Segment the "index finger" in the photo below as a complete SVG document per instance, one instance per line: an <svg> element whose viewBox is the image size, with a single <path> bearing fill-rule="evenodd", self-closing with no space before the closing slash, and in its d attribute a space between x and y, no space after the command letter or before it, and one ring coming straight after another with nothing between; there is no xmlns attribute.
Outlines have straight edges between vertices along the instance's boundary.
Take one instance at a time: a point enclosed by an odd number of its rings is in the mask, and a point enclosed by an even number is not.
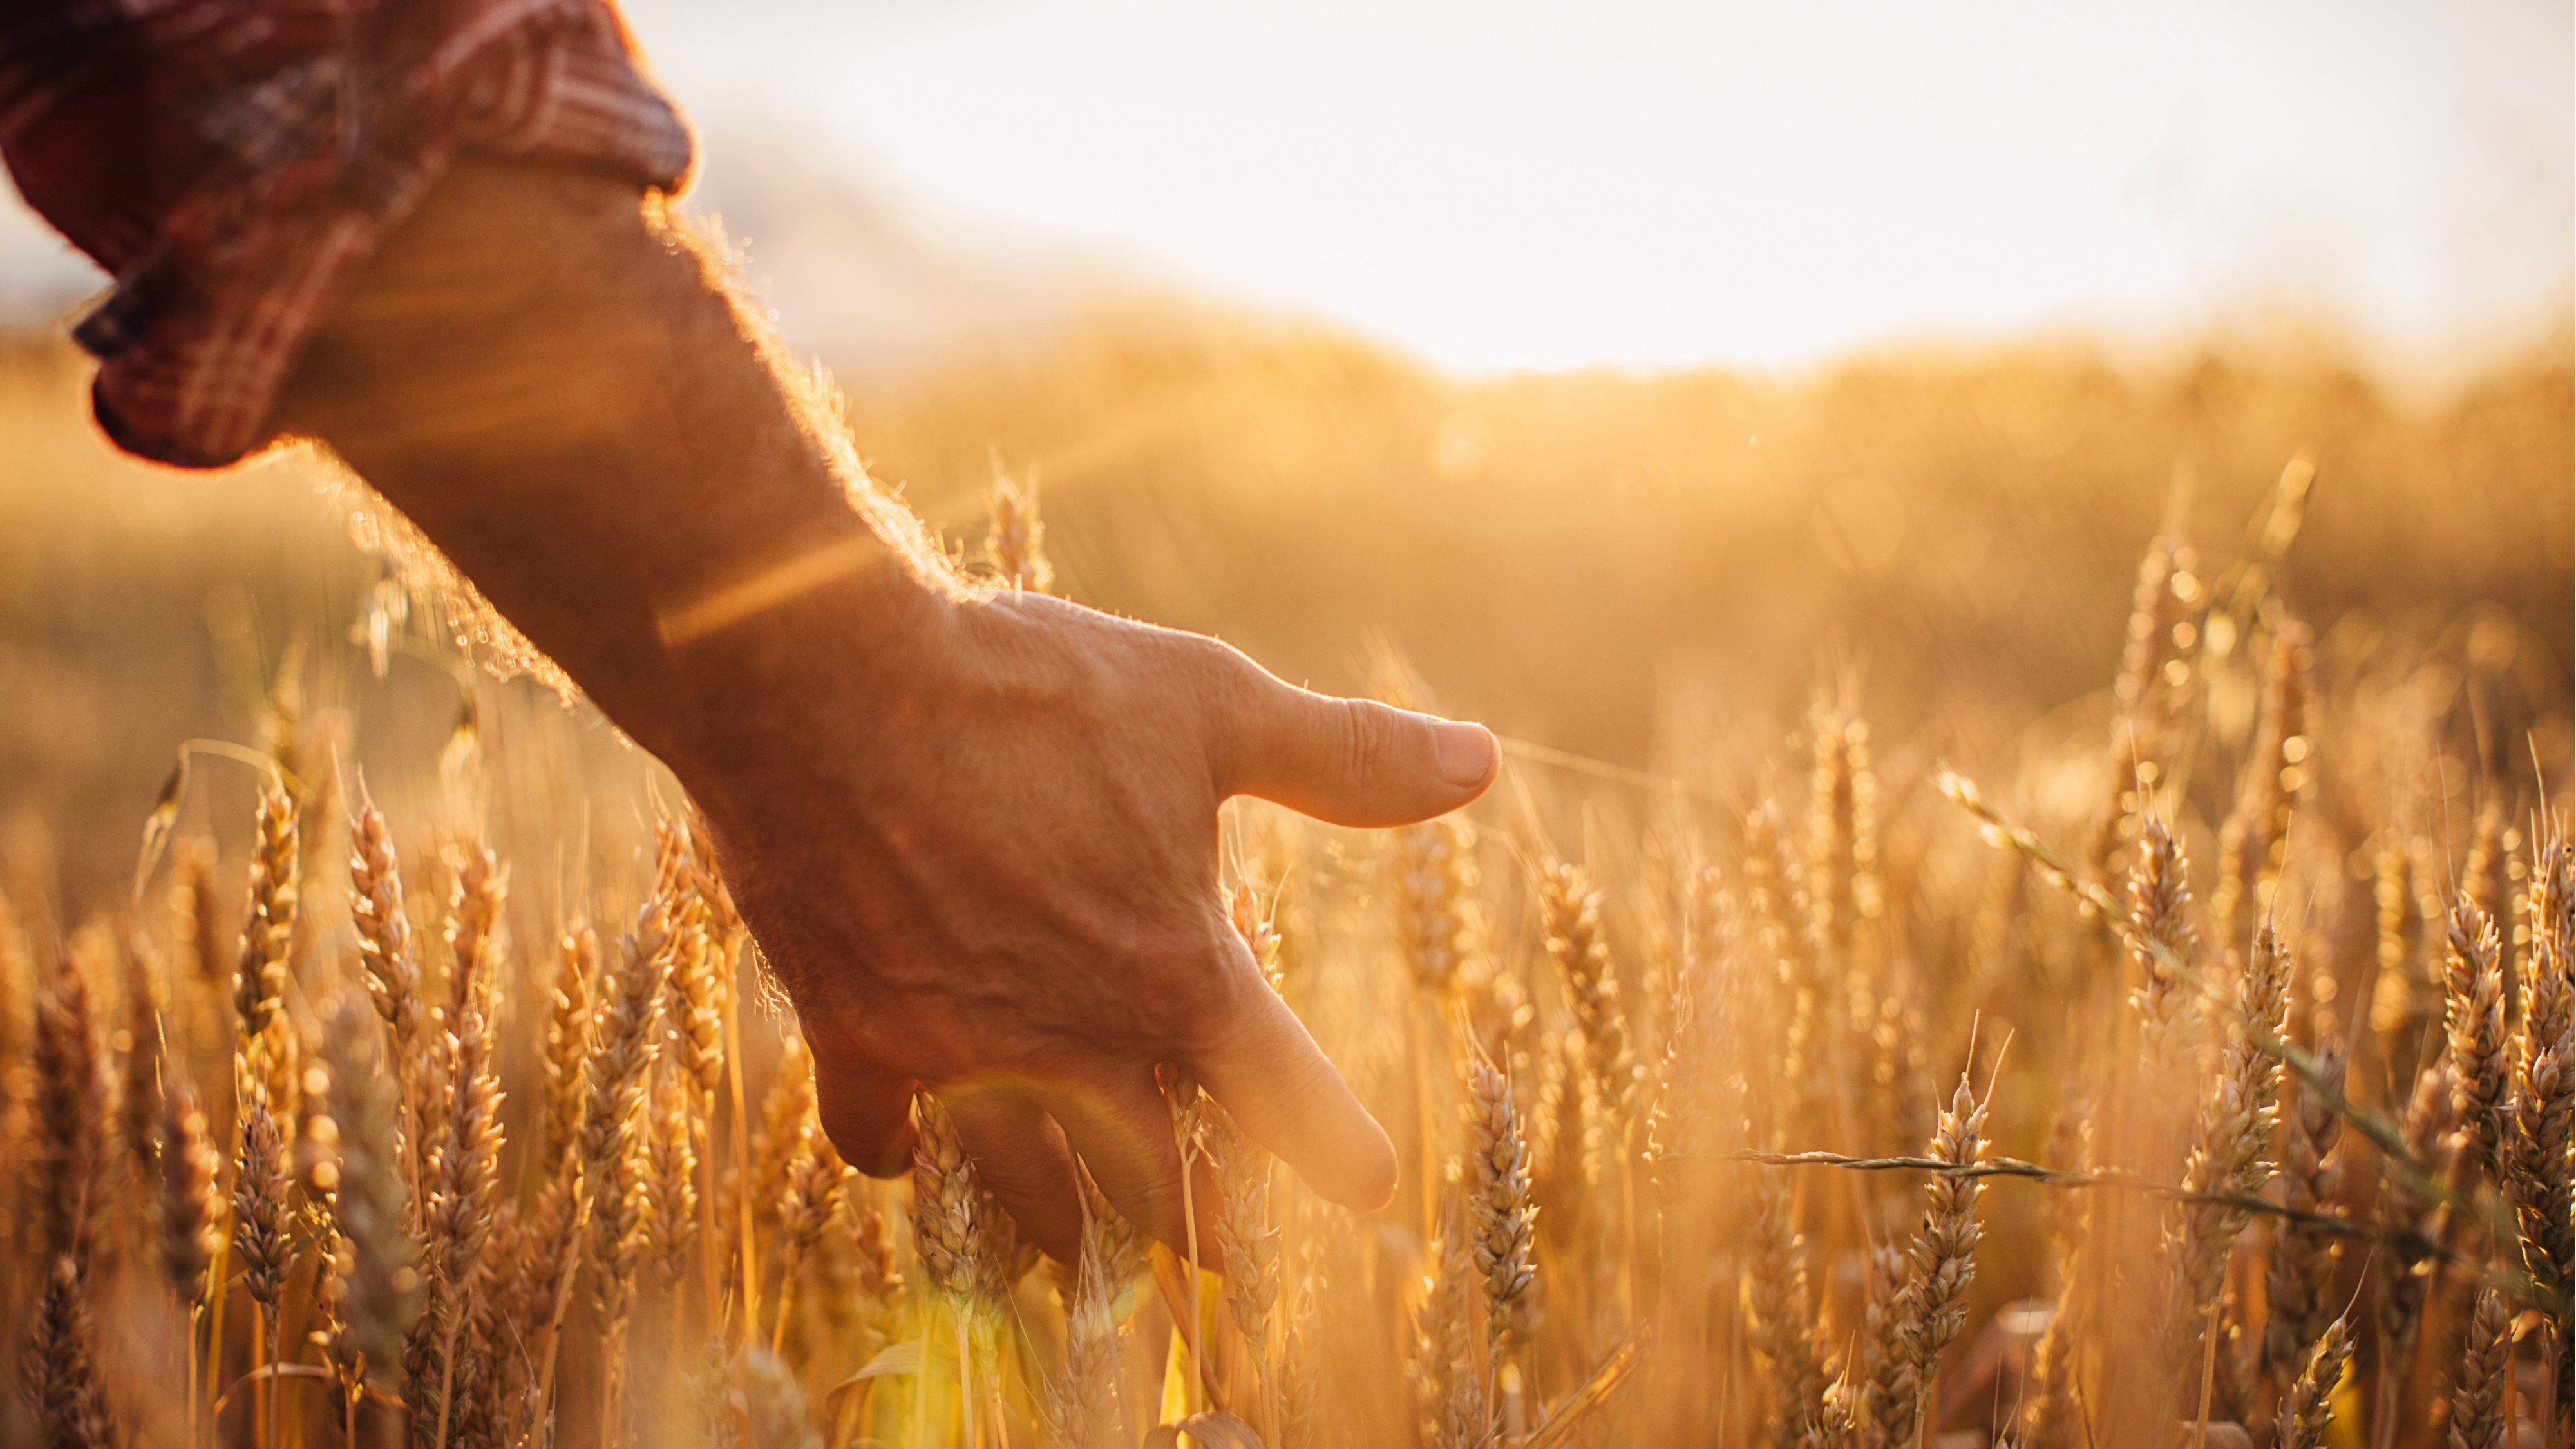
<svg viewBox="0 0 2576 1449"><path fill-rule="evenodd" d="M1318 1194L1355 1211L1371 1211L1392 1200L1399 1177L1393 1143L1288 1006L1266 983L1240 937L1228 926L1221 932L1231 951L1217 967L1240 981L1219 1021L1213 1022L1184 1062L1203 1087L1214 1094L1246 1135L1292 1167Z"/></svg>

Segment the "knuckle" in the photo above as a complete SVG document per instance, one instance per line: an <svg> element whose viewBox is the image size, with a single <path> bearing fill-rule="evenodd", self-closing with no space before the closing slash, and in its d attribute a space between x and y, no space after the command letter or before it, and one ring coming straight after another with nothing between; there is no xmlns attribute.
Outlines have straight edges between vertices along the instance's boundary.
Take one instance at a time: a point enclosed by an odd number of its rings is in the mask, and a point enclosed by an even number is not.
<svg viewBox="0 0 2576 1449"><path fill-rule="evenodd" d="M1393 732L1389 711L1374 702L1356 699L1338 700L1336 755L1347 778L1364 781L1374 773L1391 740Z"/></svg>
<svg viewBox="0 0 2576 1449"><path fill-rule="evenodd" d="M1160 646L1159 670L1182 689L1220 707L1230 705L1241 695L1243 665L1248 663L1238 651L1210 636L1171 630L1159 631L1152 642Z"/></svg>

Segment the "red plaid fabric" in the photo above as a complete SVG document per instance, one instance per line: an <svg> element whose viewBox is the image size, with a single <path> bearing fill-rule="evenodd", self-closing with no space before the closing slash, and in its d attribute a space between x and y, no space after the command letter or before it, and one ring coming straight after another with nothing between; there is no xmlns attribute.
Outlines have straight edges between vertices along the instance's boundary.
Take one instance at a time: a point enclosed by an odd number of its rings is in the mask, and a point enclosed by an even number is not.
<svg viewBox="0 0 2576 1449"><path fill-rule="evenodd" d="M267 441L276 395L316 326L461 149L599 168L647 187L677 189L691 165L691 139L674 109L640 77L623 27L606 0L0 0L0 153L27 201L116 279L112 294L77 326L74 337L101 362L92 397L100 426L125 450L175 466L222 467Z"/></svg>

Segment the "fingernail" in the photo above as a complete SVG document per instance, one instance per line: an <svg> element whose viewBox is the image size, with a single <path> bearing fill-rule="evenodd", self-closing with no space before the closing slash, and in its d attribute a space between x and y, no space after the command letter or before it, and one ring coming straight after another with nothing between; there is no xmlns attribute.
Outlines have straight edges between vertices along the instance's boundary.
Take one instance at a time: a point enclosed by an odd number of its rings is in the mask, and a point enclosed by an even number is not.
<svg viewBox="0 0 2576 1449"><path fill-rule="evenodd" d="M1443 723L1435 730L1438 771L1445 782L1460 789L1483 785L1494 771L1498 757L1497 747L1490 733L1481 726L1467 723Z"/></svg>

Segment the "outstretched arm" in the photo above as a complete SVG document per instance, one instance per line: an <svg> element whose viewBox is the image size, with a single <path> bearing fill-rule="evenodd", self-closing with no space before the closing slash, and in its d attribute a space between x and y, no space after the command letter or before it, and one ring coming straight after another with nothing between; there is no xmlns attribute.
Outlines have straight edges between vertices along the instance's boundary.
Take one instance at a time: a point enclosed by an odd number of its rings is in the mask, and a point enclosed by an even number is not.
<svg viewBox="0 0 2576 1449"><path fill-rule="evenodd" d="M281 422L327 443L406 514L627 732L667 762L707 810L743 913L794 996L815 1053L822 1120L847 1161L883 1175L907 1160L912 1084L939 1089L995 1193L1040 1245L1069 1262L1079 1230L1074 1151L1124 1213L1170 1241L1180 1233L1180 1168L1152 1071L1158 1061L1186 1067L1317 1190L1359 1208L1382 1203L1396 1183L1392 1146L1256 969L1218 900L1216 806L1252 793L1344 825L1401 824L1461 806L1489 785L1499 757L1486 731L1286 686L1225 645L1032 595L962 590L920 552L911 519L869 489L837 433L738 313L713 261L626 185L560 169L458 162L325 325L285 393Z"/></svg>

